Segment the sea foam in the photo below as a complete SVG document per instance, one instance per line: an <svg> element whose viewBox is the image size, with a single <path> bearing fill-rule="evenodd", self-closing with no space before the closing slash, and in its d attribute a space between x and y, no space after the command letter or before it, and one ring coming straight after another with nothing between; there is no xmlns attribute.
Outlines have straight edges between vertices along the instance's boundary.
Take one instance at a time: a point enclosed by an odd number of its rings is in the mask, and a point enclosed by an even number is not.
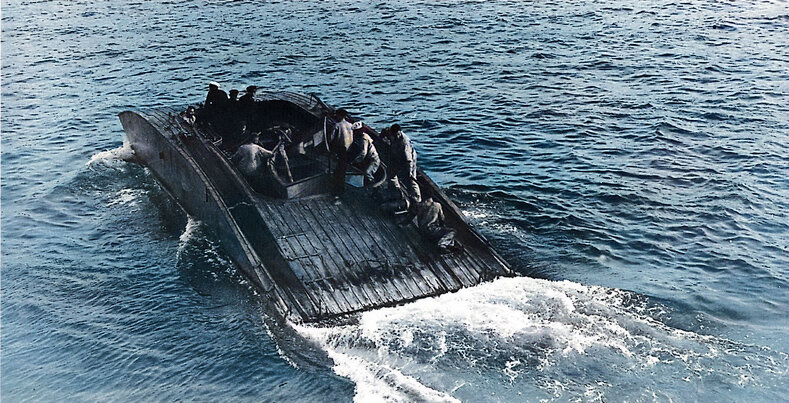
<svg viewBox="0 0 789 403"><path fill-rule="evenodd" d="M523 277L500 279L474 287L396 307L363 312L356 324L326 328L295 325L297 331L322 346L334 361L334 371L356 383L356 401L446 401L463 400L508 401L525 398L550 400L581 396L606 400L616 395L634 399L681 398L683 386L668 392L650 378L659 373L659 379L675 378L689 390L693 390L713 371L730 375L726 379L736 386L753 379L749 371L767 369L769 362L764 355L755 354L750 363L740 362L734 357L732 349L740 351L749 347L667 326L658 319L666 314L662 308L631 292L564 281L557 282ZM645 388L630 387L634 380Z"/></svg>

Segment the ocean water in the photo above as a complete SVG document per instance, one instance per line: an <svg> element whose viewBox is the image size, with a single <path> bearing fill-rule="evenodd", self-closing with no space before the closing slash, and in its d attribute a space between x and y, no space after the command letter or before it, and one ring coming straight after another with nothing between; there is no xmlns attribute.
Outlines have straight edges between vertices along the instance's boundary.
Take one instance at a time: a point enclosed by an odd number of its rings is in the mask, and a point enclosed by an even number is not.
<svg viewBox="0 0 789 403"><path fill-rule="evenodd" d="M10 1L2 2L1 194L2 216L0 395L4 401L608 401L789 401L789 14L786 1L435 1L375 2L259 1ZM437 181L523 277L502 279L452 294L362 314L357 325L294 328L334 360L328 367L297 365L262 316L259 298L200 224L184 215L144 168L124 162L123 132L116 114L128 109L200 102L211 79L229 88L259 87L318 94L330 104L344 106L376 128L398 121L415 141L421 167Z"/></svg>

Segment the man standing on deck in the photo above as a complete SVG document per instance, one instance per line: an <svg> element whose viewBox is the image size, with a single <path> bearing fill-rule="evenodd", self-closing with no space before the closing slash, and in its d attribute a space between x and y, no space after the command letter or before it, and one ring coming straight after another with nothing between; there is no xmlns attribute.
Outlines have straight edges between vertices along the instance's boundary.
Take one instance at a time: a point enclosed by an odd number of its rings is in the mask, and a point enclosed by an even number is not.
<svg viewBox="0 0 789 403"><path fill-rule="evenodd" d="M232 104L236 102L238 102L239 99L238 98L239 90L235 89L231 89L229 92L229 102Z"/></svg>
<svg viewBox="0 0 789 403"><path fill-rule="evenodd" d="M260 130L259 129L256 124L257 120L255 117L255 94L257 90L256 86L252 85L247 87L244 95L239 98L238 103L238 110L239 114L243 120L247 121L250 127L254 131Z"/></svg>
<svg viewBox="0 0 789 403"><path fill-rule="evenodd" d="M409 204L413 206L421 201L421 194L417 180L416 173L417 154L412 145L409 137L404 134L399 124L393 124L387 133L390 140L390 157L389 161L390 177L393 180L397 178L407 195L409 200Z"/></svg>
<svg viewBox="0 0 789 403"><path fill-rule="evenodd" d="M347 166L347 152L353 140L353 131L352 124L347 120L348 114L345 109L340 108L335 111L336 124L331 139L332 151L336 154L338 159L336 168L332 176L333 188L333 193L338 197L344 193L345 181L345 174Z"/></svg>
<svg viewBox="0 0 789 403"><path fill-rule="evenodd" d="M245 106L250 105L254 103L254 97L257 90L257 87L253 85L247 87L245 93L239 100L240 103Z"/></svg>
<svg viewBox="0 0 789 403"><path fill-rule="evenodd" d="M209 82L209 90L204 105L204 110L207 115L207 118L211 119L215 117L219 112L223 110L228 99L227 93L220 89L220 85L216 82Z"/></svg>
<svg viewBox="0 0 789 403"><path fill-rule="evenodd" d="M223 116L228 97L226 93L220 89L220 85L216 82L209 82L209 90L205 101L198 117L202 124L221 132L223 128Z"/></svg>

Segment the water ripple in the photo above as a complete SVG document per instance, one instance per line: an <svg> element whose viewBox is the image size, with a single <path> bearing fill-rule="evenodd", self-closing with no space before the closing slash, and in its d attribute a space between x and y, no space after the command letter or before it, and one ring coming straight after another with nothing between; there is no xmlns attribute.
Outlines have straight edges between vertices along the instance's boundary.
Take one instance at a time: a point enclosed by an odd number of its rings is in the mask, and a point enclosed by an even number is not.
<svg viewBox="0 0 789 403"><path fill-rule="evenodd" d="M389 397L462 398L469 400L616 400L623 389L635 400L787 400L786 367L789 298L789 112L785 46L789 15L781 1L754 4L702 1L543 3L409 0L401 3L340 4L327 2L2 2L2 393L6 400L346 400L378 382L408 386L416 395L391 393ZM395 323L382 343L359 346L367 363L379 365L365 384L356 377L366 373L342 373L358 382L355 385L326 370L296 369L280 354L259 314L259 301L209 236L188 220L144 169L121 161L125 156L117 113L134 107L181 106L204 98L205 82L221 81L227 88L250 85L318 94L330 103L346 106L376 128L399 122L417 145L421 167L448 189L470 219L523 274L567 283L524 282L554 292L556 304L528 305L516 312L537 315L544 325L524 330L512 346L488 344L490 333L463 330L458 319L436 323L430 309L409 319L430 324ZM587 286L577 302L588 305L605 298L597 294L628 295L640 301L563 321L562 295ZM343 329L320 330L318 340L352 360L355 344L325 339ZM583 355L568 342L567 329L577 329L589 341ZM366 360L367 348L385 348L387 360ZM427 365L416 347L445 354ZM466 372L469 357L490 379ZM632 385L621 385L621 373L635 373ZM390 319L419 308L385 311ZM666 313L645 317L639 309L656 309ZM479 298L494 298L499 286Z"/></svg>

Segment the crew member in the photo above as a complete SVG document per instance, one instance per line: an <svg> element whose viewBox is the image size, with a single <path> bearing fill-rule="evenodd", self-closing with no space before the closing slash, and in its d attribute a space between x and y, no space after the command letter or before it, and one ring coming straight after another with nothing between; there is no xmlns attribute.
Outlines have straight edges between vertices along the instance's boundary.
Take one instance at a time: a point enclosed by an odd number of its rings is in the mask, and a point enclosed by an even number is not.
<svg viewBox="0 0 789 403"><path fill-rule="evenodd" d="M389 168L391 178L397 178L407 194L410 204L413 205L421 201L421 194L417 180L416 171L417 155L408 136L403 133L399 124L394 124L389 129L387 134L391 142Z"/></svg>
<svg viewBox="0 0 789 403"><path fill-rule="evenodd" d="M194 106L188 106L186 110L181 116L184 122L191 126L195 124L196 121L195 108Z"/></svg>
<svg viewBox="0 0 789 403"><path fill-rule="evenodd" d="M224 107L222 115L222 129L220 130L220 134L225 144L230 145L236 144L244 138L245 130L246 118L241 114L238 96L239 92L236 88L229 91L229 98Z"/></svg>
<svg viewBox="0 0 789 403"><path fill-rule="evenodd" d="M344 191L345 181L345 174L347 166L347 152L353 140L353 131L352 124L347 120L348 114L345 109L340 108L335 111L335 119L336 123L335 128L331 137L332 150L337 156L337 166L333 174L333 191L336 197L342 195Z"/></svg>
<svg viewBox="0 0 789 403"><path fill-rule="evenodd" d="M380 201L380 209L384 212L394 216L401 216L408 212L409 204L408 200L401 187L392 181L388 181L384 186L375 189L373 196ZM413 220L413 216L405 219Z"/></svg>
<svg viewBox="0 0 789 403"><path fill-rule="evenodd" d="M255 94L259 88L251 84L247 89L245 94L238 99L238 112L242 119L246 120L251 130L258 131L260 128L257 123L258 120L255 112Z"/></svg>
<svg viewBox="0 0 789 403"><path fill-rule="evenodd" d="M257 177L263 175L267 169L271 170L271 159L274 153L257 144L258 139L258 134L254 134L250 142L242 145L238 149L230 159L246 177Z"/></svg>
<svg viewBox="0 0 789 403"><path fill-rule="evenodd" d="M417 220L417 227L419 232L428 239L436 243L442 252L446 252L457 251L463 247L455 240L455 231L449 228L444 225L445 216L441 205L428 196L416 206Z"/></svg>
<svg viewBox="0 0 789 403"><path fill-rule="evenodd" d="M374 175L380 166L381 161L378 153L375 147L373 140L368 134L363 132L363 124L360 120L352 125L354 139L351 148L354 149L353 158L351 162L358 166L365 173L365 186L374 183Z"/></svg>
<svg viewBox="0 0 789 403"><path fill-rule="evenodd" d="M246 91L245 93L239 100L239 101L242 105L246 106L250 105L254 103L254 97L257 90L257 87L253 85L246 87Z"/></svg>
<svg viewBox="0 0 789 403"><path fill-rule="evenodd" d="M235 89L231 89L229 92L229 101L228 99L229 104L234 104L240 100L238 98L239 90Z"/></svg>
<svg viewBox="0 0 789 403"><path fill-rule="evenodd" d="M206 120L212 123L224 110L225 105L228 100L228 96L224 91L220 89L220 85L216 82L210 82L207 96L203 106L204 106L203 112L205 115Z"/></svg>

